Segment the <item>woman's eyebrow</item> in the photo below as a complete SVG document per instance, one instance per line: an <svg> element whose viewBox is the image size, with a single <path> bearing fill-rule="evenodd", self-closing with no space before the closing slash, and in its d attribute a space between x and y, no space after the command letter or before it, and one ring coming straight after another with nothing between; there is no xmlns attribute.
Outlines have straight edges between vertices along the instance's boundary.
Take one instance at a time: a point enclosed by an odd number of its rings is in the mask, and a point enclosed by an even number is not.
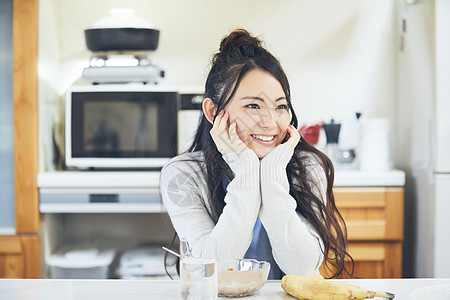
<svg viewBox="0 0 450 300"><path fill-rule="evenodd" d="M264 99L260 97L256 96L244 96L246 97L242 97L241 100L253 100L264 101ZM287 99L283 96L278 98L274 101L286 100Z"/></svg>

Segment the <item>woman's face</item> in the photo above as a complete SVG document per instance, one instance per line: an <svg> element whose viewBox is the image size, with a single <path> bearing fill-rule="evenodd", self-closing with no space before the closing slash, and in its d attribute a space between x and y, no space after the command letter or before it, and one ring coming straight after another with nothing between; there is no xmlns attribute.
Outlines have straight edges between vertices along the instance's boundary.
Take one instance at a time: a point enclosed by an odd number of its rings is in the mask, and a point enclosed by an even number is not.
<svg viewBox="0 0 450 300"><path fill-rule="evenodd" d="M236 121L236 128L239 138L262 159L277 146L282 143L285 137L290 120L290 115L287 101L281 85L277 79L269 73L260 69L255 69L248 72L242 79L233 97L224 110L230 113L230 124Z"/></svg>

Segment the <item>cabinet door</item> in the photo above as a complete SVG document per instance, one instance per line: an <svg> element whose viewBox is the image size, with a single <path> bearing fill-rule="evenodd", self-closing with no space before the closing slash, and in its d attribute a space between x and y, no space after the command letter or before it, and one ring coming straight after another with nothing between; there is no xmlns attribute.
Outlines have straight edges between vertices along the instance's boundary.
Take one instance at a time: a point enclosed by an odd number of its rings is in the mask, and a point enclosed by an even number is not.
<svg viewBox="0 0 450 300"><path fill-rule="evenodd" d="M349 243L348 248L355 262L353 276L357 278L400 278L402 275L402 242L370 243L361 243L357 242L355 243Z"/></svg>
<svg viewBox="0 0 450 300"><path fill-rule="evenodd" d="M403 187L335 187L334 191L336 204L347 226L348 238L348 250L354 261L354 269L353 276L357 278L398 278L402 276L403 213ZM328 270L322 265L320 272L325 277L329 277L333 270ZM349 271L351 266L350 260L347 264ZM342 279L350 276L343 275Z"/></svg>
<svg viewBox="0 0 450 300"><path fill-rule="evenodd" d="M399 241L403 240L403 218L404 212L403 201L403 188L399 187L339 187L334 189L335 198L336 204L345 221L347 228L349 241L365 241L369 240L384 241Z"/></svg>
<svg viewBox="0 0 450 300"><path fill-rule="evenodd" d="M354 261L354 266L353 277L358 278L402 278L402 242L348 242L348 250ZM326 269L323 264L320 269L320 273L325 277L330 277L334 270L334 268ZM347 268L350 272L352 266L350 260L347 263ZM341 278L350 278L350 276L344 274L338 277Z"/></svg>
<svg viewBox="0 0 450 300"><path fill-rule="evenodd" d="M0 236L0 278L34 278L39 277L40 269L40 261L39 249L40 245L39 236L19 236Z"/></svg>

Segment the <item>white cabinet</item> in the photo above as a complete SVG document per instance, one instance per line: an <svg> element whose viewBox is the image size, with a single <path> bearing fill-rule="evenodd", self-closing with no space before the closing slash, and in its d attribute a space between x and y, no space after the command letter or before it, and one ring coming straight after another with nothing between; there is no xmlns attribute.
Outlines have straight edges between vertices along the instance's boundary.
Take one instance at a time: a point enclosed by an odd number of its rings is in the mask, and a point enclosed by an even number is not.
<svg viewBox="0 0 450 300"><path fill-rule="evenodd" d="M118 260L125 251L143 247L152 247L163 252L160 246L168 246L175 233L168 216L165 212L159 193L159 172L139 171L130 172L124 171L105 172L93 171L65 171L44 173L38 175L37 182L39 189L40 203L39 207L42 215L43 243L43 263L48 262L50 256L64 247L101 248L115 249L116 256L115 264L110 266L109 275L112 279L117 277ZM50 276L47 267L43 277Z"/></svg>
<svg viewBox="0 0 450 300"><path fill-rule="evenodd" d="M449 227L448 214L450 210L450 203L449 199L450 193L450 174L439 174L435 176L435 182L434 225L434 268L434 277L450 277L450 263L448 259L448 255L450 247Z"/></svg>
<svg viewBox="0 0 450 300"><path fill-rule="evenodd" d="M65 171L61 172L51 172L38 174L37 183L39 189L40 201L40 213L156 213L163 212L163 206L159 194L159 172L141 171L128 172L124 171L99 172L95 171Z"/></svg>

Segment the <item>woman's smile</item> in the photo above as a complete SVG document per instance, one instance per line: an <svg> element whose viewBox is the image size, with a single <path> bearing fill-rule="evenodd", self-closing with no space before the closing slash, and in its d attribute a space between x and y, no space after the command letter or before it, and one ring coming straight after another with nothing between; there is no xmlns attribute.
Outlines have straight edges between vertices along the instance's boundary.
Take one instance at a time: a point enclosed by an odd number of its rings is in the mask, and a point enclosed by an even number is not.
<svg viewBox="0 0 450 300"><path fill-rule="evenodd" d="M275 140L276 135L263 135L251 134L252 137L257 141L264 144L271 144L275 142L274 138Z"/></svg>

